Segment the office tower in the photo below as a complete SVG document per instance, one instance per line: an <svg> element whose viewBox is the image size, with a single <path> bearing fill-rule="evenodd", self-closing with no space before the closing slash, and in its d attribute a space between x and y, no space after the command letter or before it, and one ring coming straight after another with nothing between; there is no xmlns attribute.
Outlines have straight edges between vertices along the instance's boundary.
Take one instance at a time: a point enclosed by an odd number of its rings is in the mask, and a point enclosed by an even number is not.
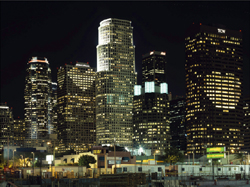
<svg viewBox="0 0 250 187"><path fill-rule="evenodd" d="M136 82L135 63L135 47L133 44L133 29L130 21L112 18L101 21L98 30L97 60L96 95L96 128L97 142L98 144L107 145L113 144L115 139L117 145L124 146L132 146L132 119L133 97L133 88Z"/></svg>
<svg viewBox="0 0 250 187"><path fill-rule="evenodd" d="M62 149L66 150L73 149L78 152L88 151L96 142L96 138L95 113L95 69L91 68L89 64L81 62L77 62L75 65L67 64L59 68L57 75L57 80L58 84L57 91L58 97L57 101L58 119L58 123L59 141L66 146Z"/></svg>
<svg viewBox="0 0 250 187"><path fill-rule="evenodd" d="M32 57L30 61L28 61L27 65L25 81L24 97L25 103L25 115L26 133L25 146L29 147L30 146L43 146L43 140L50 134L53 129L51 119L52 103L51 98L52 87L51 84L51 70L47 58Z"/></svg>
<svg viewBox="0 0 250 187"><path fill-rule="evenodd" d="M187 136L187 153L205 154L205 147L226 147L227 151L238 152L244 146L242 116L242 90L243 74L242 70L243 62L242 34L240 30L239 31L227 29L222 26L215 26L197 25L193 24L187 32L187 36L185 39L186 65L185 63L186 79L186 114Z"/></svg>
<svg viewBox="0 0 250 187"><path fill-rule="evenodd" d="M0 138L0 149L2 149L7 146L13 145L13 134L14 136L13 129L13 118L12 109L5 103L1 103L0 106L0 125L1 129Z"/></svg>
<svg viewBox="0 0 250 187"><path fill-rule="evenodd" d="M171 142L171 146L183 151L186 151L186 143L187 145L186 138L186 133L185 116L186 118L185 111L185 99L184 97L180 97L178 98L174 98L174 99L170 101L170 133L172 137Z"/></svg>
<svg viewBox="0 0 250 187"><path fill-rule="evenodd" d="M245 129L244 138L244 150L248 151L249 154L250 152L250 96L243 99L243 108L244 114L243 121L243 125Z"/></svg>
<svg viewBox="0 0 250 187"><path fill-rule="evenodd" d="M51 105L52 109L52 122L53 126L52 124L53 129L51 129L51 132L54 134L58 134L57 123L57 84L56 82L52 82L52 91L51 98L52 104L51 102L52 106Z"/></svg>
<svg viewBox="0 0 250 187"><path fill-rule="evenodd" d="M14 130L13 128L14 136L14 146L24 146L25 134L25 123L24 119L22 119L16 118L18 119L14 119L14 128L13 126Z"/></svg>
<svg viewBox="0 0 250 187"><path fill-rule="evenodd" d="M167 63L166 58L166 52L155 51L151 51L151 52L144 55L143 54L142 65L142 84L143 86L145 82L149 82L154 81L156 86L159 86L160 84L161 83L166 82L166 67Z"/></svg>
<svg viewBox="0 0 250 187"><path fill-rule="evenodd" d="M143 56L142 71L142 79L143 85L135 85L134 89L133 110L134 146L137 147L142 147L146 149L151 149L152 153L158 153L162 154L166 148L170 146L170 136L169 113L168 86L166 82L166 74L165 70L166 64L166 53L164 52L153 51ZM145 80L151 80L149 82Z"/></svg>

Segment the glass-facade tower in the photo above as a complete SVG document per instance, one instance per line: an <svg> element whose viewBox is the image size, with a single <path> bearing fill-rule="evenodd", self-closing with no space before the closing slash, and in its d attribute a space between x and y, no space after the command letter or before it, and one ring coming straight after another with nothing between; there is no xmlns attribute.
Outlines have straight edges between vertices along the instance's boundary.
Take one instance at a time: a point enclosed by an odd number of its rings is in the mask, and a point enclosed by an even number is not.
<svg viewBox="0 0 250 187"><path fill-rule="evenodd" d="M130 21L112 18L101 21L98 30L97 60L96 95L96 129L97 143L109 145L114 143L114 139L119 146L132 146L132 119L133 97L133 88L136 81L135 64L135 47L133 44L133 29Z"/></svg>
<svg viewBox="0 0 250 187"><path fill-rule="evenodd" d="M186 62L185 66L186 76L186 99L187 153L204 154L206 147L226 147L227 151L238 152L244 146L242 117L243 113L242 94L243 90L242 86L243 78L243 60L242 35L241 31L230 30L222 27L199 25L193 24L187 32L187 36L185 39Z"/></svg>
<svg viewBox="0 0 250 187"><path fill-rule="evenodd" d="M27 64L26 74L25 81L24 98L25 102L25 111L26 139L32 139L34 140L39 139L43 139L49 135L53 133L52 116L52 104L51 95L52 91L51 78L51 70L47 58L32 57L32 58Z"/></svg>
<svg viewBox="0 0 250 187"><path fill-rule="evenodd" d="M67 64L59 68L57 75L58 86L57 89L57 100L58 134L59 140L65 147L61 146L62 151L73 149L78 152L82 152L87 151L96 143L95 120L95 73L96 75L95 69L90 67L89 63L77 62L75 65Z"/></svg>

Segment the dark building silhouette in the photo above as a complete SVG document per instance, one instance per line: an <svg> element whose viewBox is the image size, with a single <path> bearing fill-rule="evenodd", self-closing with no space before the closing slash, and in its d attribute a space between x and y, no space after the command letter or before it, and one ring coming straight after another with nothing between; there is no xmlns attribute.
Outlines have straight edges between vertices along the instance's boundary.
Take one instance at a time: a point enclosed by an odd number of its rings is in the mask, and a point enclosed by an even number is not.
<svg viewBox="0 0 250 187"><path fill-rule="evenodd" d="M186 107L185 102L185 98L183 97L181 98L174 98L174 99L170 101L170 133L172 137L170 145L172 145L171 146L183 151L186 151L186 143L187 145L186 136L186 130L185 119L186 115L185 108Z"/></svg>

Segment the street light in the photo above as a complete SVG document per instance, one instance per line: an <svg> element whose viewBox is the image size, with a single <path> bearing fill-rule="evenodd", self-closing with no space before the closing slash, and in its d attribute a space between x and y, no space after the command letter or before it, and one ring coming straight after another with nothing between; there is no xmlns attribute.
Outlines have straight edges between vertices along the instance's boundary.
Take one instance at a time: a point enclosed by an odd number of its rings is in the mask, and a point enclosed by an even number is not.
<svg viewBox="0 0 250 187"><path fill-rule="evenodd" d="M154 153L154 154L155 166L157 163L155 159L155 154L159 152L159 150L156 150Z"/></svg>
<svg viewBox="0 0 250 187"><path fill-rule="evenodd" d="M229 155L230 151L225 151L228 152L228 166L230 164L229 161Z"/></svg>

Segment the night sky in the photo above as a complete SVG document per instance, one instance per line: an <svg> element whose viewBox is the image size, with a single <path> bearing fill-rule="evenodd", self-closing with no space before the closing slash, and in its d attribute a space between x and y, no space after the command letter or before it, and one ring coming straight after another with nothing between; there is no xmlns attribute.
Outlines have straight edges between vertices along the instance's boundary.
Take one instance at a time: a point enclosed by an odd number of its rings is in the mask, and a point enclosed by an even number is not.
<svg viewBox="0 0 250 187"><path fill-rule="evenodd" d="M250 95L249 82L249 68L249 44L250 2L163 2L165 1L153 2L138 1L136 2L116 2L112 1L106 2L83 2L55 2L1 2L1 103L6 102L8 106L13 107L14 117L20 116L22 119L24 114L24 93L25 71L28 60L33 56L46 57L49 61L52 72L52 80L56 81L57 68L66 63L74 62L89 62L90 66L96 67L96 47L98 43L98 28L101 21L108 18L115 18L128 20L132 21L134 41L136 56L135 54L136 70L138 73L139 84L140 84L142 55L153 50L163 51L167 51L167 81L169 85L169 91L174 95L185 95L185 72L184 68L185 60L185 49L184 44L185 32L192 23L213 24L220 24L224 25L229 29L238 30L242 30L243 34L244 64L244 96Z"/></svg>

